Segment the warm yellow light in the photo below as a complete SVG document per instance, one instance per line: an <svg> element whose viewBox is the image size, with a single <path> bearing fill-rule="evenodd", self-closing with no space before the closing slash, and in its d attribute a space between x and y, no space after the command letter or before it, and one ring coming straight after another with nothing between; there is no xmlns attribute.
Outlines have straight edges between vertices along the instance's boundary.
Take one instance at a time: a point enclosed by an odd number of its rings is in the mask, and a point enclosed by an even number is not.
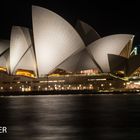
<svg viewBox="0 0 140 140"><path fill-rule="evenodd" d="M116 75L125 75L125 72L121 70L119 71L118 72L117 70Z"/></svg>
<svg viewBox="0 0 140 140"><path fill-rule="evenodd" d="M104 85L105 84L101 84L102 88Z"/></svg>
<svg viewBox="0 0 140 140"><path fill-rule="evenodd" d="M112 86L112 83L109 83L110 86Z"/></svg>
<svg viewBox="0 0 140 140"><path fill-rule="evenodd" d="M83 74L98 74L99 72L99 70L97 69L91 69L87 70L81 70L80 73Z"/></svg>
<svg viewBox="0 0 140 140"><path fill-rule="evenodd" d="M35 75L33 71L23 70L17 70L16 73L16 75L25 76L35 78Z"/></svg>
<svg viewBox="0 0 140 140"><path fill-rule="evenodd" d="M7 68L5 67L0 67L0 71L2 71L7 72Z"/></svg>
<svg viewBox="0 0 140 140"><path fill-rule="evenodd" d="M47 77L56 77L60 76L60 74L51 74Z"/></svg>

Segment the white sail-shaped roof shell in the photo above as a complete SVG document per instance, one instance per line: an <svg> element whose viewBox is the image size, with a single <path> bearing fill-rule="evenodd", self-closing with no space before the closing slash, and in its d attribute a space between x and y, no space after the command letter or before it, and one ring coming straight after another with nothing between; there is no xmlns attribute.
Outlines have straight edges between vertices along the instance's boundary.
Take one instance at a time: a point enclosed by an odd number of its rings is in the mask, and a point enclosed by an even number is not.
<svg viewBox="0 0 140 140"><path fill-rule="evenodd" d="M7 67L6 62L7 64L7 60L4 55L0 57L0 67Z"/></svg>
<svg viewBox="0 0 140 140"><path fill-rule="evenodd" d="M8 40L0 40L0 55L10 47L10 44Z"/></svg>
<svg viewBox="0 0 140 140"><path fill-rule="evenodd" d="M8 74L10 71L9 59L9 55L10 49L8 47L8 49L4 54L3 56L6 61L6 65L5 65L7 69ZM9 42L9 47L10 45L10 40Z"/></svg>
<svg viewBox="0 0 140 140"><path fill-rule="evenodd" d="M32 70L36 73L35 63L33 51L31 53L30 49L33 47L32 44L30 33L28 28L16 26L15 25L12 29L11 35L10 50L10 70L13 75L17 69L21 69L22 68L28 70Z"/></svg>
<svg viewBox="0 0 140 140"><path fill-rule="evenodd" d="M82 38L85 44L88 45L93 42L96 41L96 40L101 38L99 34L95 31L95 29L86 23L82 21L78 20L77 22L76 29Z"/></svg>
<svg viewBox="0 0 140 140"><path fill-rule="evenodd" d="M24 55L20 61L15 68L15 71L19 69L28 70L34 71L37 76L36 69L36 65L34 53L33 48L32 48L28 49L28 50Z"/></svg>
<svg viewBox="0 0 140 140"><path fill-rule="evenodd" d="M71 25L61 17L53 12L47 9L35 6L33 6L32 9L33 29L34 38L35 44L35 48L37 61L39 76L43 76L49 73L54 70L57 66L74 53L79 49L83 48L85 47L84 43L79 35Z"/></svg>
<svg viewBox="0 0 140 140"><path fill-rule="evenodd" d="M78 72L82 70L94 69L98 69L98 68L88 53L86 49L84 49L79 52L71 56L62 63L58 68L63 69L70 72Z"/></svg>
<svg viewBox="0 0 140 140"><path fill-rule="evenodd" d="M9 51L10 43L8 40L0 40L0 67L6 67L8 71L9 66L8 61L7 52L9 55Z"/></svg>
<svg viewBox="0 0 140 140"><path fill-rule="evenodd" d="M130 40L133 39L134 36L133 35L125 34L115 34L117 35L113 35L102 38L92 43L87 47L89 52L90 52L93 57L104 73L105 72L110 72L110 70L108 58L108 54L120 55L120 54Z"/></svg>

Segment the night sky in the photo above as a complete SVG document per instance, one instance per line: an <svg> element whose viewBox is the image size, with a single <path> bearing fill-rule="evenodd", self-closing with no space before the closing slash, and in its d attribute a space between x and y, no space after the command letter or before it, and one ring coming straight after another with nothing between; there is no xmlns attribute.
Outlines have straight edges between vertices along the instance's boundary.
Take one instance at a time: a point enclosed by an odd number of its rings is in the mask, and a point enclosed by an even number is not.
<svg viewBox="0 0 140 140"><path fill-rule="evenodd" d="M0 2L0 38L3 39L9 39L10 37L11 27L14 25L26 26L27 27L32 28L31 11L31 5L36 5L44 7L49 9L55 12L64 18L74 26L76 22L77 18L78 19L82 20L92 26L101 36L102 37L108 35L121 33L125 33L132 34L136 35L135 39L134 44L140 44L140 6L138 2L134 0L130 1L126 0L115 0L109 1L105 0L103 3L103 0L85 0L87 1L81 0L82 1L74 0L76 1L68 0L23 0L25 1L20 0L14 1L16 0L5 0Z"/></svg>

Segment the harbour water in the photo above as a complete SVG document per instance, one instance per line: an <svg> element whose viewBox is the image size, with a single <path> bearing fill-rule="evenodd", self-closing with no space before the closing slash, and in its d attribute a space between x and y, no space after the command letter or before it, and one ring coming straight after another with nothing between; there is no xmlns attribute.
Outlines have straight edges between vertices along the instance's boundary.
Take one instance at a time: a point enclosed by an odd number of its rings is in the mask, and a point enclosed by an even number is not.
<svg viewBox="0 0 140 140"><path fill-rule="evenodd" d="M0 126L6 126L8 130L8 134L0 134L0 139L3 140L115 140L125 140L123 139L132 140L140 140L140 95L124 95L118 94L120 95L95 94L97 95L59 95L37 96L18 96L0 97Z"/></svg>

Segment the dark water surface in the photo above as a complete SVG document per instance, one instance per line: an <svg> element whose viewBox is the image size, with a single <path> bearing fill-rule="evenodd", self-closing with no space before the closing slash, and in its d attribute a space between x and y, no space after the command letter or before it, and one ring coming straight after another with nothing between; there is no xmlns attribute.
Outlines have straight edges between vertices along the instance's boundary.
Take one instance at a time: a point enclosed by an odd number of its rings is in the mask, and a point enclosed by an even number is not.
<svg viewBox="0 0 140 140"><path fill-rule="evenodd" d="M80 95L56 95L52 96L31 96L27 97L23 96L17 97L0 97L0 126L4 125L8 127L8 134L0 134L0 140L62 140L122 140L130 140L140 139L140 95L88 95L84 96Z"/></svg>

